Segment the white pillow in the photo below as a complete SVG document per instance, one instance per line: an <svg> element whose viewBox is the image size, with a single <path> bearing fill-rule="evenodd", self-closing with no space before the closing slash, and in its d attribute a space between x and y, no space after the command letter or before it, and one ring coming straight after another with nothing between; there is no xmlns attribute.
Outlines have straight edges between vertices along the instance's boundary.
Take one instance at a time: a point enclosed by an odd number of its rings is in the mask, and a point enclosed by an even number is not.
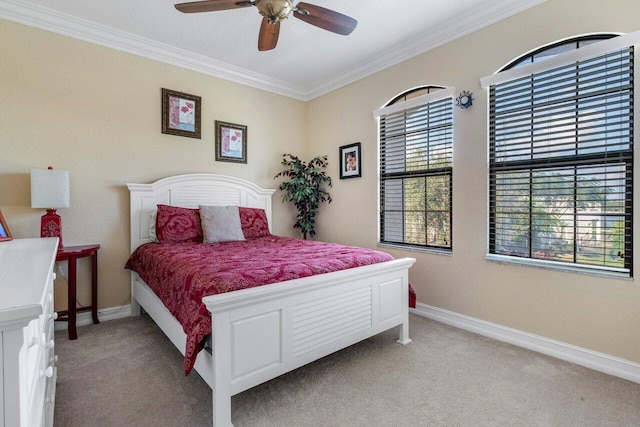
<svg viewBox="0 0 640 427"><path fill-rule="evenodd" d="M231 241L245 240L241 225L238 206L204 206L200 205L199 209L203 234L203 243L209 243Z"/></svg>
<svg viewBox="0 0 640 427"><path fill-rule="evenodd" d="M151 237L152 241L158 243L158 241L156 231L157 211L158 210L152 210L150 214L149 235Z"/></svg>

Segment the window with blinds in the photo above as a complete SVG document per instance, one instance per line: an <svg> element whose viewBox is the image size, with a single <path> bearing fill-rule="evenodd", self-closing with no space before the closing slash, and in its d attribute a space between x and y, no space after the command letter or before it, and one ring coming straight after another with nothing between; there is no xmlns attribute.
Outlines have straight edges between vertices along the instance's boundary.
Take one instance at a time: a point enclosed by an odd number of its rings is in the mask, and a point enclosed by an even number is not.
<svg viewBox="0 0 640 427"><path fill-rule="evenodd" d="M633 47L608 52L490 86L489 148L490 152L489 252L493 254L564 263L582 268L614 271L632 276L633 123ZM563 50L567 43L548 48ZM536 55L547 56L544 51L537 51Z"/></svg>
<svg viewBox="0 0 640 427"><path fill-rule="evenodd" d="M443 88L429 87L419 89L430 93L406 102L409 97L407 93L396 99L404 102L395 104L396 108L381 114L380 119L380 234L379 239L381 243L433 248L451 251L453 119L453 98L446 92L443 99L437 94Z"/></svg>

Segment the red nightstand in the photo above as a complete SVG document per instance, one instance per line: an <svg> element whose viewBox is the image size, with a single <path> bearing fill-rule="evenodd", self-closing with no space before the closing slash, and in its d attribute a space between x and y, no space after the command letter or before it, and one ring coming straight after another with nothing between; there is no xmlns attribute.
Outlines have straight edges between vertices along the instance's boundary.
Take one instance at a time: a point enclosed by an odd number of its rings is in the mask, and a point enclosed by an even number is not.
<svg viewBox="0 0 640 427"><path fill-rule="evenodd" d="M59 249L56 258L56 262L68 260L68 310L58 312L58 321L68 321L69 340L73 340L77 339L76 321L76 313L78 312L91 310L93 322L95 324L99 323L97 312L97 277L98 273L97 260L97 256L100 245L86 245L82 246L66 246ZM77 308L76 303L76 283L77 259L92 256L91 262L92 264L91 305L86 307Z"/></svg>

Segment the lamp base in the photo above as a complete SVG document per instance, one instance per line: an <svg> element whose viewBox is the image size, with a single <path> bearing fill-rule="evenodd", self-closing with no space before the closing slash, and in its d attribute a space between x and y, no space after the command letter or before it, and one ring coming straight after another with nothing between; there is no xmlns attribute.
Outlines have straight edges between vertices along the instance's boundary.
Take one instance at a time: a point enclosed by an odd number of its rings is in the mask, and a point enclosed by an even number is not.
<svg viewBox="0 0 640 427"><path fill-rule="evenodd" d="M59 248L63 248L62 233L62 226L61 217L57 214L56 209L47 209L45 214L41 218L41 237L59 237Z"/></svg>

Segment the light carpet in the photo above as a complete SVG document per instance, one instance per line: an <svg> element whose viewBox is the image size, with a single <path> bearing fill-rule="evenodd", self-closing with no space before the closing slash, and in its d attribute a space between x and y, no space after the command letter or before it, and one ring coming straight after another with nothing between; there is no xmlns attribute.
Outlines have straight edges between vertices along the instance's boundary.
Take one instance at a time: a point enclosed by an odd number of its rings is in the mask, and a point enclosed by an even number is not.
<svg viewBox="0 0 640 427"><path fill-rule="evenodd" d="M410 315L410 335L414 342L404 346L396 343L397 333L395 329L376 336L232 397L232 418L235 426L328 426L640 426L640 385L417 316ZM184 377L181 355L147 315L79 327L77 340L68 341L66 331L56 331L56 353L59 357L54 426L58 427L103 426L211 426L211 391L196 372Z"/></svg>

